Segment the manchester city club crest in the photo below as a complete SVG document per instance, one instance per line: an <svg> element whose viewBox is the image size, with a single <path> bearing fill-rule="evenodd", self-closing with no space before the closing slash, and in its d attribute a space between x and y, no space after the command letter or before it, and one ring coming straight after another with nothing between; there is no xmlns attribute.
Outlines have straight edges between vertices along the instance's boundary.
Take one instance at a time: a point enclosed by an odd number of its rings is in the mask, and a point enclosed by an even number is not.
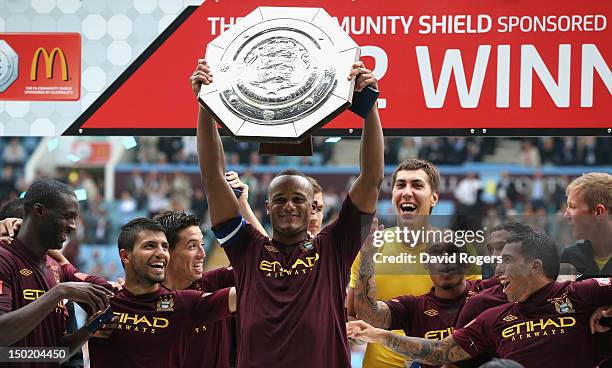
<svg viewBox="0 0 612 368"><path fill-rule="evenodd" d="M157 303L157 311L174 311L174 297L171 295L164 295L162 296L161 296Z"/></svg>
<svg viewBox="0 0 612 368"><path fill-rule="evenodd" d="M564 295L559 298L555 298L550 300L554 305L555 306L555 310L560 314L564 314L575 313L575 311L571 302L571 301L567 295Z"/></svg>
<svg viewBox="0 0 612 368"><path fill-rule="evenodd" d="M314 245L312 241L313 240L308 240L304 242L299 246L302 252L310 251L310 250L314 249Z"/></svg>

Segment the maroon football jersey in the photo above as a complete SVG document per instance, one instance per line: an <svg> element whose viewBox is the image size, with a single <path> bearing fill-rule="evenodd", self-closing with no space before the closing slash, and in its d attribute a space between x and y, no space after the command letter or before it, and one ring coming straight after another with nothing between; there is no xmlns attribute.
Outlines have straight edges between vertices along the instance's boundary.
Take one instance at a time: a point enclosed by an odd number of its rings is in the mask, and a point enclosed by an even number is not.
<svg viewBox="0 0 612 368"><path fill-rule="evenodd" d="M451 299L440 298L435 295L433 287L429 293L418 296L405 295L384 302L389 306L391 317L391 321L390 330L395 330L402 329L407 336L422 337L434 340L440 340L451 335L454 330L455 322L459 312L464 304L466 299L475 295L478 291L481 280L475 281L466 281L466 288L463 293L459 297ZM423 368L432 366L421 364Z"/></svg>
<svg viewBox="0 0 612 368"><path fill-rule="evenodd" d="M189 345L184 367L190 367L215 368L228 368L230 363L231 318L201 326L195 326L193 329L193 335ZM213 292L225 288L234 286L234 281L233 270L229 267L223 267L204 273L201 279L195 281L188 289L204 292Z"/></svg>
<svg viewBox="0 0 612 368"><path fill-rule="evenodd" d="M111 307L115 315L119 317L119 325L110 338L90 338L89 345L91 367L131 367L140 368L163 367L183 367L194 328L199 327L205 329L209 323L216 322L229 316L228 299L229 289L224 289L211 294L204 294L195 290L171 291L160 286L156 292L140 295L134 295L124 288L111 299Z"/></svg>
<svg viewBox="0 0 612 368"><path fill-rule="evenodd" d="M337 220L322 230L313 240L289 245L278 243L262 235L253 227L238 218L215 228L215 233L227 254L235 272L238 301L238 368L257 367L265 368L274 367L308 368L319 367L349 368L350 364L345 324L346 318L344 303L351 265L360 249L361 243L371 223L372 216L359 212L347 195Z"/></svg>
<svg viewBox="0 0 612 368"><path fill-rule="evenodd" d="M607 279L592 279L579 282L567 282L557 283L553 281L534 293L523 302L505 304L485 311L465 327L455 330L453 337L462 348L472 356L477 356L489 350L494 350L499 357L515 360L527 367L565 367L582 368L592 367L595 356L594 336L590 333L589 318L594 309L599 306L612 304L612 283Z"/></svg>
<svg viewBox="0 0 612 368"><path fill-rule="evenodd" d="M25 306L34 301L60 282L66 281L66 277L58 263L47 256L44 262L33 255L19 239L14 239L11 245L0 243L0 312L5 313L12 312ZM11 345L18 347L52 347L59 346L60 339L66 332L67 311L62 301L59 301L57 307L37 326L23 338ZM2 363L2 367L29 367L33 363L18 363L12 364ZM58 367L59 363L40 363L36 366L45 367Z"/></svg>
<svg viewBox="0 0 612 368"><path fill-rule="evenodd" d="M497 286L491 287L483 290L478 294L468 299L458 316L456 327L460 328L466 325L483 312L489 309L509 302L506 295L503 291L503 287L501 284L497 284Z"/></svg>

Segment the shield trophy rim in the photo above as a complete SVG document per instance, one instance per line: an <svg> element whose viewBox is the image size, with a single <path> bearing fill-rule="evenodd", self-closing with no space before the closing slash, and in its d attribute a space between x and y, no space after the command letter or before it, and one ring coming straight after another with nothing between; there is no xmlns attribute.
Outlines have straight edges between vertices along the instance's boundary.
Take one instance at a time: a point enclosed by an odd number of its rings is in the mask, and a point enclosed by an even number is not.
<svg viewBox="0 0 612 368"><path fill-rule="evenodd" d="M345 38L340 43L352 46L341 50L334 49L336 60L321 65L332 65L335 69L335 76L332 86L324 97L323 102L304 117L287 123L271 124L264 124L251 121L234 113L220 97L224 90L222 86L214 86L215 83L203 87L198 95L198 101L229 134L234 139L240 141L250 141L264 143L301 143L315 131L327 124L350 106L355 83L354 79L339 87L337 85L344 73L337 64L345 62L347 69L351 67L348 61L352 63L359 60L360 53L359 46L335 23L336 30L328 32L320 31L330 39L334 32L338 35L338 29ZM238 37L259 24L271 21L281 20L285 22L292 20L303 22L304 19L293 18L284 11L294 9L300 12L311 11L317 16L324 16L328 18L322 22L328 22L333 18L322 8L262 7L258 7L243 19L244 24L242 29L236 27L242 23L232 26L227 32L234 32L228 36L232 41L224 47L218 45L217 39L222 37L224 33L208 44L206 55L214 75L218 78L224 55L231 48L238 49L242 46L231 45ZM262 9L273 12L279 12L283 15L277 18L261 19ZM266 135L265 132L273 129L277 132L281 130L288 132L283 135ZM341 89L345 93L341 97L334 93ZM255 37L254 35L242 44L248 43ZM255 15L261 18L253 20L249 18ZM247 130L248 134L241 134L241 130ZM317 122L315 124L310 116L314 116ZM294 123L303 123L297 128ZM320 27L317 23L313 27ZM215 55L211 60L210 55Z"/></svg>

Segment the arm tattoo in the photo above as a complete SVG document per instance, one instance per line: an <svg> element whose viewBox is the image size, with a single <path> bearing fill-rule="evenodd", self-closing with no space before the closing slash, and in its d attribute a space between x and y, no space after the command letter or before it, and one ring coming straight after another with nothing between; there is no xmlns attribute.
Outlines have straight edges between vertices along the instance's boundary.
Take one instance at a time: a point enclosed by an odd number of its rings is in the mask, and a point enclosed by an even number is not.
<svg viewBox="0 0 612 368"><path fill-rule="evenodd" d="M372 255L367 255L361 252L358 273L358 279L356 284L354 302L357 318L361 319L368 323L380 328L388 328L391 324L391 314L389 308L386 303L377 300L376 293L375 270L375 266Z"/></svg>
<svg viewBox="0 0 612 368"><path fill-rule="evenodd" d="M438 365L451 363L471 358L471 355L464 351L451 336L440 340L432 340L421 338L405 336L401 336L396 334L390 334L385 339L383 344L390 349L411 359L430 365Z"/></svg>

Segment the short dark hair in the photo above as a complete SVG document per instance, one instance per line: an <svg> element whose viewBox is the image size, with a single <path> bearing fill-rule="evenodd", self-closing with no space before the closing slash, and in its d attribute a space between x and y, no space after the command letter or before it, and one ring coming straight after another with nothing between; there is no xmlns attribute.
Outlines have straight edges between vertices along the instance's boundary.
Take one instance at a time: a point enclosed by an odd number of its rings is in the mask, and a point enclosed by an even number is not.
<svg viewBox="0 0 612 368"><path fill-rule="evenodd" d="M408 159L399 164L395 169L392 175L392 187L394 187L398 172L404 170L417 170L422 169L427 175L429 179L429 183L432 189L432 192L439 192L440 188L440 174L437 168L434 164L429 161L420 159Z"/></svg>
<svg viewBox="0 0 612 368"><path fill-rule="evenodd" d="M498 231L506 231L512 234L526 234L534 232L531 227L522 223L516 222L510 222L508 223L504 223L496 226L491 229L491 233Z"/></svg>
<svg viewBox="0 0 612 368"><path fill-rule="evenodd" d="M140 231L164 232L164 230L160 224L156 221L151 219L145 218L136 218L123 225L120 230L118 238L118 250L124 249L129 251L133 251L134 244L138 235Z"/></svg>
<svg viewBox="0 0 612 368"><path fill-rule="evenodd" d="M307 180L313 190L313 195L314 193L314 185L311 178L299 171L294 169L287 169L282 171L277 174L272 178L271 183L275 179L282 176L298 176L303 178ZM271 186L269 186L268 189L268 195L270 194L270 190Z"/></svg>
<svg viewBox="0 0 612 368"><path fill-rule="evenodd" d="M285 170L284 170L275 175L273 179L282 176L299 176L304 178L311 182L311 181L308 176L301 172L297 170L293 169L287 169Z"/></svg>
<svg viewBox="0 0 612 368"><path fill-rule="evenodd" d="M199 219L196 216L182 212L165 211L155 216L153 219L161 225L168 241L170 250L174 250L179 239L179 233L183 230L189 227L195 226L199 227L200 223Z"/></svg>
<svg viewBox="0 0 612 368"><path fill-rule="evenodd" d="M24 215L24 208L23 201L19 198L13 198L5 203L0 209L0 221L9 218L19 218L23 219Z"/></svg>
<svg viewBox="0 0 612 368"><path fill-rule="evenodd" d="M35 204L40 203L47 207L52 208L58 205L61 200L62 195L66 195L76 197L73 189L65 183L52 179L40 179L42 180L35 181L27 190L23 198L24 216L24 220L33 209Z"/></svg>
<svg viewBox="0 0 612 368"><path fill-rule="evenodd" d="M559 274L560 264L560 257L558 248L555 242L551 237L544 233L534 232L529 233L513 235L505 244L520 242L522 255L525 260L530 260L537 259L542 260L544 275L553 280L555 280Z"/></svg>
<svg viewBox="0 0 612 368"><path fill-rule="evenodd" d="M519 363L509 359L501 359L493 358L491 361L487 362L479 367L480 368L524 368L524 366Z"/></svg>

